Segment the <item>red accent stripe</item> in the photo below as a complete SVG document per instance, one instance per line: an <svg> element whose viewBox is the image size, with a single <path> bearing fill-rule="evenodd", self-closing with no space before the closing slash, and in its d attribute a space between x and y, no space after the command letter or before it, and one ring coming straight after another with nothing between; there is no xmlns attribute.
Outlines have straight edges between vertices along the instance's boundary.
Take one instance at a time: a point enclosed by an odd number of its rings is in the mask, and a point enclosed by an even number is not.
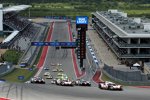
<svg viewBox="0 0 150 100"><path fill-rule="evenodd" d="M77 78L79 78L85 74L85 72L80 73L78 68L76 59L74 49L72 49L71 52L72 52L73 62L75 71ZM68 21L68 23L69 37L71 38L69 38L71 42L73 41L71 29L70 23Z"/></svg>
<svg viewBox="0 0 150 100"><path fill-rule="evenodd" d="M48 51L48 46L44 46L42 52L41 56L40 57L39 61L37 65L38 68L41 68L43 65ZM47 41L45 42L51 41L51 33L52 35L53 26L54 22L53 21L49 29L48 34L48 35L45 41Z"/></svg>
<svg viewBox="0 0 150 100"><path fill-rule="evenodd" d="M12 99L6 98L0 98L0 100L10 100Z"/></svg>
<svg viewBox="0 0 150 100"><path fill-rule="evenodd" d="M93 77L94 78L92 78L94 82L99 83L99 82L103 82L104 81L100 80L101 71L100 70L96 71L96 72Z"/></svg>

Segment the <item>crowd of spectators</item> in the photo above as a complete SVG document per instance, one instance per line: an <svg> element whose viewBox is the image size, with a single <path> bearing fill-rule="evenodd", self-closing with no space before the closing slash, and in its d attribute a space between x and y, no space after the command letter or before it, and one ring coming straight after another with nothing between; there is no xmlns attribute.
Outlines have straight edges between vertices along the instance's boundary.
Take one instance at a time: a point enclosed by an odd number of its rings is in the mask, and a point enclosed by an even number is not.
<svg viewBox="0 0 150 100"><path fill-rule="evenodd" d="M4 14L4 18L2 19L6 20L13 16L14 16L18 13L11 11L13 12L8 12Z"/></svg>
<svg viewBox="0 0 150 100"><path fill-rule="evenodd" d="M26 44L26 41L31 40L33 37L35 32L36 34L37 30L33 24L29 21L28 20L28 19L20 17L17 12L7 12L9 13L5 13L3 19L4 25L7 27L12 29L13 30L18 30L19 32L20 33L13 38L13 39L6 43L2 43L1 41L0 46L0 48L4 48L5 49L9 48L19 50L21 50L21 47L18 45L15 44L19 44L15 41L21 42L23 39Z"/></svg>
<svg viewBox="0 0 150 100"><path fill-rule="evenodd" d="M31 22L24 18L22 18L18 16L16 15L18 14L13 15L11 14L7 14L6 18L5 16L4 19L4 24L6 24L6 25L11 27L12 28L16 30L21 31L31 23Z"/></svg>
<svg viewBox="0 0 150 100"><path fill-rule="evenodd" d="M22 51L26 50L29 45L30 45L31 41L32 40L34 36L37 32L39 28L38 29L32 24L29 25L29 26L25 28L22 32L19 33L19 35L13 43L10 48L13 49L17 50Z"/></svg>

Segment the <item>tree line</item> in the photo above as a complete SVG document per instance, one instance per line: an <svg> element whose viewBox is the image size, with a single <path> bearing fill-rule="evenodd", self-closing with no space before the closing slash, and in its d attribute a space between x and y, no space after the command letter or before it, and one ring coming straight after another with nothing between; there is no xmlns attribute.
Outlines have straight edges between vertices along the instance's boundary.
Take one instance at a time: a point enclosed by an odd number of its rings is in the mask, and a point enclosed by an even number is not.
<svg viewBox="0 0 150 100"><path fill-rule="evenodd" d="M97 3L106 2L111 2L109 1L114 2L127 2L131 3L129 2L134 3L144 3L142 4L150 3L150 0L0 0L1 3L17 3L22 4L23 2L23 4L38 3L59 3L57 2L65 3L74 2L89 3L93 2Z"/></svg>

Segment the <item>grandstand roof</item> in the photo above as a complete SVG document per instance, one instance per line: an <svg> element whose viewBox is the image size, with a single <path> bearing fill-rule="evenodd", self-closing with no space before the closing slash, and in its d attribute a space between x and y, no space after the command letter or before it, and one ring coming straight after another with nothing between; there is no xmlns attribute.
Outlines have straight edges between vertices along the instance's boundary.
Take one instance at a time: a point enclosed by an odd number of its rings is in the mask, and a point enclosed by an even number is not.
<svg viewBox="0 0 150 100"><path fill-rule="evenodd" d="M2 43L6 43L12 40L19 32L20 31L13 31L13 33L12 33L5 39L4 39Z"/></svg>
<svg viewBox="0 0 150 100"><path fill-rule="evenodd" d="M32 6L28 5L17 5L19 6L14 6L3 8L3 12L5 13L15 11L19 11L27 9L28 8Z"/></svg>

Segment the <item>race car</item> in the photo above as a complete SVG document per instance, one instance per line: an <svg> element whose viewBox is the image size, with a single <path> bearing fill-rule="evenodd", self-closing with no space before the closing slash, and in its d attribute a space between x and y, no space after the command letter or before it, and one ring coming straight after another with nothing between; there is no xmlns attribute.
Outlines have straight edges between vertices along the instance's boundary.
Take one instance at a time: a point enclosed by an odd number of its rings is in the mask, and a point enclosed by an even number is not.
<svg viewBox="0 0 150 100"><path fill-rule="evenodd" d="M44 70L49 70L49 68L48 67L44 67Z"/></svg>
<svg viewBox="0 0 150 100"><path fill-rule="evenodd" d="M56 80L55 84L57 85L61 85L61 80L63 80L59 78L59 79Z"/></svg>
<svg viewBox="0 0 150 100"><path fill-rule="evenodd" d="M51 71L54 72L58 72L58 70L59 69L55 68Z"/></svg>
<svg viewBox="0 0 150 100"><path fill-rule="evenodd" d="M56 84L56 80L58 79L53 79L51 82L51 84Z"/></svg>
<svg viewBox="0 0 150 100"><path fill-rule="evenodd" d="M87 81L82 79L83 80L78 79L75 81L75 85L80 86L91 86L91 82Z"/></svg>
<svg viewBox="0 0 150 100"><path fill-rule="evenodd" d="M58 73L57 76L63 76L63 73Z"/></svg>
<svg viewBox="0 0 150 100"><path fill-rule="evenodd" d="M51 75L49 75L45 78L48 79L53 79L53 76Z"/></svg>
<svg viewBox="0 0 150 100"><path fill-rule="evenodd" d="M26 81L27 82L24 82L28 84L32 82L30 81Z"/></svg>
<svg viewBox="0 0 150 100"><path fill-rule="evenodd" d="M74 86L74 85L73 81L72 81L68 79L64 80L61 80L60 85L63 86Z"/></svg>
<svg viewBox="0 0 150 100"><path fill-rule="evenodd" d="M67 75L62 73L58 73L56 79L62 79L60 80L68 79L68 76Z"/></svg>
<svg viewBox="0 0 150 100"><path fill-rule="evenodd" d="M62 66L62 64L58 63L57 62L57 66Z"/></svg>
<svg viewBox="0 0 150 100"><path fill-rule="evenodd" d="M30 83L34 83L45 84L45 80L41 77L33 77L32 79L31 77Z"/></svg>
<svg viewBox="0 0 150 100"><path fill-rule="evenodd" d="M98 85L98 86L100 89L113 90L123 90L123 89L122 85L118 85L112 82L107 81L105 82L100 82Z"/></svg>
<svg viewBox="0 0 150 100"><path fill-rule="evenodd" d="M50 72L46 72L45 71L44 76L49 76L50 74Z"/></svg>
<svg viewBox="0 0 150 100"><path fill-rule="evenodd" d="M63 69L58 69L59 72L63 72Z"/></svg>
<svg viewBox="0 0 150 100"><path fill-rule="evenodd" d="M51 63L51 66L62 66L62 64L58 63L57 64Z"/></svg>

